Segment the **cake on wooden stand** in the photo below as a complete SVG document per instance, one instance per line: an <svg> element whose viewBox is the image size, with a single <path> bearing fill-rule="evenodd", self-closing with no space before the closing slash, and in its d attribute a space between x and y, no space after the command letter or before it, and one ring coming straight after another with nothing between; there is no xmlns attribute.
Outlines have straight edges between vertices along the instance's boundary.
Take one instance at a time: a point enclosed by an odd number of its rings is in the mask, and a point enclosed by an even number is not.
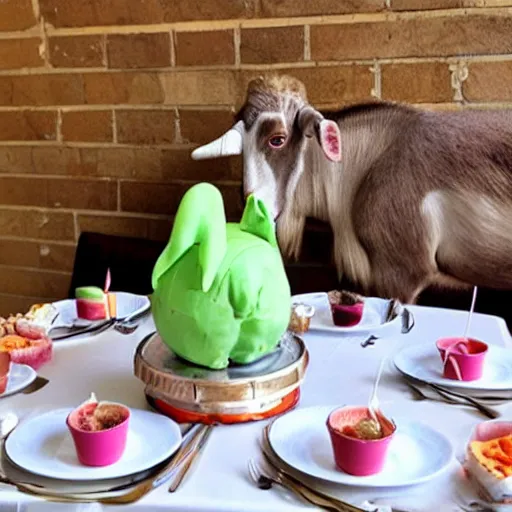
<svg viewBox="0 0 512 512"><path fill-rule="evenodd" d="M284 412L299 401L299 390L308 362L307 350L301 339L286 330L290 321L291 294L281 255L278 247L273 220L263 202L249 195L240 223L227 223L221 193L212 184L200 183L186 192L179 206L169 242L157 261L153 273L152 313L157 331L139 345L135 358L135 373L146 385L146 396L156 408L182 422L219 422L230 423L260 419Z"/></svg>

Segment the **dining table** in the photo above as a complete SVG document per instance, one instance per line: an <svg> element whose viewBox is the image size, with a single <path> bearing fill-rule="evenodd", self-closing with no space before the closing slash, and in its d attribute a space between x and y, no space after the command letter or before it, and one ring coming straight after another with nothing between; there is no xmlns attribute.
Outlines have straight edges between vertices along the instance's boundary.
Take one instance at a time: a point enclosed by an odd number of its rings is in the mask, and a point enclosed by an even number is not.
<svg viewBox="0 0 512 512"><path fill-rule="evenodd" d="M474 408L431 400L417 400L393 364L393 355L403 348L415 344L433 344L441 337L463 335L468 312L432 307L408 306L415 319L414 328L405 335L399 332L376 339L373 345L362 347L364 336L340 335L310 331L303 335L310 359L300 390L300 399L297 409L319 406L366 405L368 401L375 375L383 358L387 358L379 389L381 409L390 417L403 417L424 423L444 434L452 444L455 455L447 469L431 480L417 485L393 488L352 487L307 479L319 488L358 506L372 500L387 502L396 510L429 512L460 511L457 487L463 477L458 459L463 452L469 436L475 425L486 419ZM123 510L137 512L171 511L188 512L297 512L316 509L279 487L261 491L249 477L248 460L261 460L261 442L263 429L272 419L253 422L216 426L200 457L177 491L169 494L166 484L160 486L135 503L120 505L54 503L17 491L13 486L0 484L0 512L79 511ZM18 394L0 399L0 415L14 411L22 421L55 408L74 408L94 392L99 399L120 402L131 408L151 410L146 400L143 383L134 376L134 354L140 342L156 329L150 314L133 333L126 335L111 329L97 335L54 342L53 360L40 368L38 373L49 380L49 384L33 394ZM492 345L512 348L512 340L504 320L498 317L475 313L471 326L471 336ZM512 410L507 402L497 406L504 418L512 419ZM149 438L144 441L151 445L153 439Z"/></svg>

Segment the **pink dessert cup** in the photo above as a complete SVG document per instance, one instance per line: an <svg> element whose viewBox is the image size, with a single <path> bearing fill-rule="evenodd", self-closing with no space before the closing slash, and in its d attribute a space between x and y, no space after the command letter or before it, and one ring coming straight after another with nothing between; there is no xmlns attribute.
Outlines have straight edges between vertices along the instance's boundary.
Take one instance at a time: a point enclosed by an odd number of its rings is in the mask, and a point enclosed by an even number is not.
<svg viewBox="0 0 512 512"><path fill-rule="evenodd" d="M10 369L11 360L10 359L10 354L7 352L0 352L0 394L4 393L7 387Z"/></svg>
<svg viewBox="0 0 512 512"><path fill-rule="evenodd" d="M367 407L357 406L347 406L332 411L327 420L327 427L330 435L336 466L346 473L356 476L367 476L379 473L383 468L390 443L396 430L395 426L384 434L381 439L367 440L359 439L342 433L344 427L356 425L360 420L371 418Z"/></svg>
<svg viewBox="0 0 512 512"><path fill-rule="evenodd" d="M121 407L126 415L122 422L111 428L95 431L85 430L79 427L79 422L78 418L79 412L89 407L95 408L97 404L92 403L81 406L70 413L67 418L66 423L73 439L79 461L83 465L96 467L107 466L119 461L125 451L129 424L130 412L128 408L121 404L109 404Z"/></svg>
<svg viewBox="0 0 512 512"><path fill-rule="evenodd" d="M442 362L444 362L448 349L448 357L444 365L443 372L443 377L454 380L469 381L479 380L482 377L486 355L488 351L488 345L481 341L472 338L456 337L440 338L436 343Z"/></svg>
<svg viewBox="0 0 512 512"><path fill-rule="evenodd" d="M350 327L356 325L360 322L362 317L364 304L363 301L352 305L331 304L331 309L334 325L342 327Z"/></svg>

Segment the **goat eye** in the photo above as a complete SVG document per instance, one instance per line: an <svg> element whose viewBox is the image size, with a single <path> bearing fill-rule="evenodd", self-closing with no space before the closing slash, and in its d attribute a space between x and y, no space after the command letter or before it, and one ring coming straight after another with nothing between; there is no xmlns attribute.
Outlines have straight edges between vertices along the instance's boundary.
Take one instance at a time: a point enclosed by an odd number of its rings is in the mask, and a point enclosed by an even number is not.
<svg viewBox="0 0 512 512"><path fill-rule="evenodd" d="M279 136L274 136L270 138L268 142L271 148L279 148L283 146L285 142L286 138L286 137L282 135L277 135Z"/></svg>

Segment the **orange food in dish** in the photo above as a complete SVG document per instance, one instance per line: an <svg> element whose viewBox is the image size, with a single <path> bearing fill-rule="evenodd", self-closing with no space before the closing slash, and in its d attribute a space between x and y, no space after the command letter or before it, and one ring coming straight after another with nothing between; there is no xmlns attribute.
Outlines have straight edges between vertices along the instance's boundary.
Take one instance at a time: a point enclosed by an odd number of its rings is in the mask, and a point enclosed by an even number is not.
<svg viewBox="0 0 512 512"><path fill-rule="evenodd" d="M500 480L512 476L512 434L487 441L473 441L470 445L470 449L473 454L481 465L494 476Z"/></svg>
<svg viewBox="0 0 512 512"><path fill-rule="evenodd" d="M0 340L0 351L5 352L9 352L13 350L28 348L32 346L31 340L21 336L14 334L3 336Z"/></svg>

